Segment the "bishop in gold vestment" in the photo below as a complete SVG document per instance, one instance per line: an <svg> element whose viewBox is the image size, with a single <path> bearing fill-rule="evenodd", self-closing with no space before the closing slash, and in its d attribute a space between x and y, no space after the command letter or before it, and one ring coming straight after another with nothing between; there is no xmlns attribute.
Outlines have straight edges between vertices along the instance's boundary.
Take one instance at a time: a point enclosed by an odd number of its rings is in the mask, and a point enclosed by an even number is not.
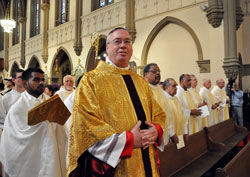
<svg viewBox="0 0 250 177"><path fill-rule="evenodd" d="M92 151L97 146L101 146L100 143L104 142L111 137L116 136L122 138L123 134L131 131L131 129L137 125L138 118L134 103L132 102L130 92L126 83L124 77L130 77L135 87L136 92L138 95L143 109L145 113L146 120L150 123L163 127L165 124L166 115L153 98L153 94L147 82L140 76L133 72L131 68L127 65L125 67L119 68L118 58L123 61L128 59L124 57L129 53L131 48L130 43L131 38L128 32L124 29L118 28L114 33L108 35L107 41L111 41L106 49L110 58L110 64L100 61L96 69L85 74L81 80L76 92L75 97L72 115L69 145L68 171L68 175L78 167L78 161L80 156L86 151ZM134 176L139 177L146 177L146 169L144 169L144 163L142 155L142 148L132 148L132 154L126 157L119 158L123 152L118 153L119 149L116 142L114 149L118 150L114 153L119 154L117 162L107 160L108 164L116 168L115 173L115 177L130 177ZM149 160L152 171L150 176L157 177L159 176L156 160L155 151L155 145L150 144L148 147ZM127 143L124 145L121 141L120 145L126 149ZM111 53L117 57L113 59ZM163 138L158 136L158 140ZM113 156L113 150L110 155ZM125 139L129 137L126 135ZM111 157L115 159L117 157ZM136 143L135 141L131 143Z"/></svg>

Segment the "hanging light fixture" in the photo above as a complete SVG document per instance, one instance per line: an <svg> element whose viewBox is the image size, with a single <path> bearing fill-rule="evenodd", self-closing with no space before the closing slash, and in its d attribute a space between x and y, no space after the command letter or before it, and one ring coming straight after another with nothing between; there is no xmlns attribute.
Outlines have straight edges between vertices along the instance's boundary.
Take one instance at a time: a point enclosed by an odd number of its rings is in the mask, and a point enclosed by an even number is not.
<svg viewBox="0 0 250 177"><path fill-rule="evenodd" d="M11 33L12 33L13 29L14 28L16 27L16 23L15 21L10 19L10 12L9 3L8 3L6 11L5 19L4 20L0 20L0 23L3 28L4 28L4 32Z"/></svg>

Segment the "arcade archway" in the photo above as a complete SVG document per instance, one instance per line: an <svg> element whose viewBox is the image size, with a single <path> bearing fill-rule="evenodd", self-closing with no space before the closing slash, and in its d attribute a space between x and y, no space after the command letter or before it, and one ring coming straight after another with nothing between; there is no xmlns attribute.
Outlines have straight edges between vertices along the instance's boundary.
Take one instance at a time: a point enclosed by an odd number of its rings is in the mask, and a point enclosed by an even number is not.
<svg viewBox="0 0 250 177"><path fill-rule="evenodd" d="M72 63L70 57L70 56L67 51L63 48L60 48L56 51L58 51L55 55L52 63L51 72L51 83L63 84L63 77L68 74L71 75L72 71Z"/></svg>
<svg viewBox="0 0 250 177"><path fill-rule="evenodd" d="M30 61L28 67L29 68L40 68L40 63L39 65L38 58L35 56L33 56Z"/></svg>
<svg viewBox="0 0 250 177"><path fill-rule="evenodd" d="M87 56L87 59L85 67L87 72L94 69L95 67L95 51L94 47L91 47ZM99 45L98 56L98 61L100 60L104 60L105 62L106 52L106 36L104 35L100 35Z"/></svg>
<svg viewBox="0 0 250 177"><path fill-rule="evenodd" d="M19 68L18 64L15 62L14 62L11 68L11 73L10 71L12 77L14 74Z"/></svg>

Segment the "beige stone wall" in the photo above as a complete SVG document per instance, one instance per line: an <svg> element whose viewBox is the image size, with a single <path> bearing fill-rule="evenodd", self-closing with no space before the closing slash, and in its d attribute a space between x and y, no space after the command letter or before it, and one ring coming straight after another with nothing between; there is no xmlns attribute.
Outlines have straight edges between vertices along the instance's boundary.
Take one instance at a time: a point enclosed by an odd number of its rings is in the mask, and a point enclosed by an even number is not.
<svg viewBox="0 0 250 177"><path fill-rule="evenodd" d="M162 80L166 79L166 77L172 77L178 80L181 73L191 73L196 75L199 81L199 87L203 78L210 78L213 84L215 84L216 79L220 77L226 79L223 68L222 67L224 55L224 47L223 26L217 29L212 28L208 23L205 14L200 8L200 4L191 6L167 12L150 18L141 19L136 22L137 32L138 32L134 47L134 54L137 58L141 57L143 46L149 34L156 25L163 19L168 16L176 18L182 21L191 27L197 36L200 42L203 54L203 59L210 59L211 65L211 73L200 73L199 68L196 62L198 59L198 53L193 39L186 29L178 25L172 23L165 26L155 38L150 48L147 63L156 62L160 66L162 73Z"/></svg>

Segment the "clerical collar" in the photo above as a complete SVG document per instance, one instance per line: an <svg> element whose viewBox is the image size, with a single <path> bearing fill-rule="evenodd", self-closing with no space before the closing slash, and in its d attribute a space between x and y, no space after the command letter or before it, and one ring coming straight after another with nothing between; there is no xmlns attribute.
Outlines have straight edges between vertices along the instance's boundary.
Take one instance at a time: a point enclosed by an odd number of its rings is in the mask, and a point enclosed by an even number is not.
<svg viewBox="0 0 250 177"><path fill-rule="evenodd" d="M150 87L153 88L158 88L159 86L159 84L154 85L149 83Z"/></svg>
<svg viewBox="0 0 250 177"><path fill-rule="evenodd" d="M186 92L187 91L189 90L184 90L184 88L182 88L179 84L177 87L178 90Z"/></svg>
<svg viewBox="0 0 250 177"><path fill-rule="evenodd" d="M215 87L217 88L215 89L222 90L221 88L216 85Z"/></svg>
<svg viewBox="0 0 250 177"><path fill-rule="evenodd" d="M172 96L168 93L165 91L164 92L165 96L171 99L174 97Z"/></svg>
<svg viewBox="0 0 250 177"><path fill-rule="evenodd" d="M73 89L70 91L67 90L63 87L61 87L60 90L65 92L69 92L70 93L74 91L74 89Z"/></svg>
<svg viewBox="0 0 250 177"><path fill-rule="evenodd" d="M126 66L128 67L123 68L116 66L111 60L110 61L108 57L106 57L106 63L114 66L117 68L125 70L129 70L130 69L130 65Z"/></svg>
<svg viewBox="0 0 250 177"><path fill-rule="evenodd" d="M207 89L207 88L203 86L203 88L205 91L209 91L209 89Z"/></svg>

